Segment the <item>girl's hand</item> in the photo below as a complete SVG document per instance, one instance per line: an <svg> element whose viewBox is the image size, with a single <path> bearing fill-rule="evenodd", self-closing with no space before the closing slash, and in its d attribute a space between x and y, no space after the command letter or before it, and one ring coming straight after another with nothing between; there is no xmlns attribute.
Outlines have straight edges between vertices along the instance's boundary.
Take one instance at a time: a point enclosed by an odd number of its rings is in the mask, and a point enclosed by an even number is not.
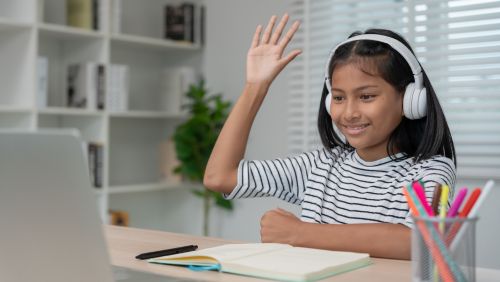
<svg viewBox="0 0 500 282"><path fill-rule="evenodd" d="M294 245L297 241L298 231L303 222L293 214L289 212L279 208L267 212L262 216L261 221L261 241L264 243L282 243Z"/></svg>
<svg viewBox="0 0 500 282"><path fill-rule="evenodd" d="M286 34L280 39L283 30L288 20L288 16L286 13L280 21L274 33L272 33L273 28L276 21L277 16L272 16L261 38L260 37L263 26L259 25L256 30L253 38L251 47L248 52L247 57L247 67L246 80L247 84L262 84L268 87L285 66L297 56L301 53L301 50L296 49L283 56L284 51L299 26L299 22L295 21Z"/></svg>

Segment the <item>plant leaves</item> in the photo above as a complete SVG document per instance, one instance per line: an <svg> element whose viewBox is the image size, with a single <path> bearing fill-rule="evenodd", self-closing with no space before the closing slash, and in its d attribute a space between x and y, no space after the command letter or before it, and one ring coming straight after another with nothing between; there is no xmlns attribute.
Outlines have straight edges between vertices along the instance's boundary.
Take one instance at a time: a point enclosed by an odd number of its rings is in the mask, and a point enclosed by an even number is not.
<svg viewBox="0 0 500 282"><path fill-rule="evenodd" d="M175 168L174 172L182 175L184 179L201 182L203 179L205 168L218 136L228 116L231 105L231 101L224 101L222 93L210 94L203 80L196 84L190 85L188 90L185 94L187 102L182 107L187 110L190 114L189 118L178 126L175 130L173 137L177 159L180 161L180 165ZM216 206L226 209L232 209L232 203L226 200L218 193L211 191L210 197L214 199ZM192 192L199 196L203 196L203 191Z"/></svg>

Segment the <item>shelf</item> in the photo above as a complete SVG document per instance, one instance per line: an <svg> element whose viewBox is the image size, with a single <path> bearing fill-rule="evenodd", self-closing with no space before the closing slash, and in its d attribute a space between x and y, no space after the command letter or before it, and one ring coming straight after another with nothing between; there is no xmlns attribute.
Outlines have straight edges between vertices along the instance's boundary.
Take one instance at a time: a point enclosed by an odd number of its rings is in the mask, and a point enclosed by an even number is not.
<svg viewBox="0 0 500 282"><path fill-rule="evenodd" d="M110 112L108 116L115 118L135 118L168 119L182 119L188 116L185 114L175 114L163 112L155 111L129 111L125 112ZM99 117L104 115L105 111L90 110L74 108L56 107L49 107L47 108L39 109L37 110L39 114L50 115L62 115L85 116L95 116ZM4 112L23 113L28 113L32 111L26 107L26 109L22 108L17 109L15 108L0 107L0 113Z"/></svg>
<svg viewBox="0 0 500 282"><path fill-rule="evenodd" d="M103 112L101 111L90 110L73 108L55 107L48 107L50 108L38 109L39 114L52 115L63 115L84 116L94 116L98 117L103 116Z"/></svg>
<svg viewBox="0 0 500 282"><path fill-rule="evenodd" d="M197 184L189 183L177 183L159 182L157 183L150 183L135 185L111 186L108 191L109 194L127 193L142 192L146 192L159 191L176 189L183 188L193 188L197 186Z"/></svg>
<svg viewBox="0 0 500 282"><path fill-rule="evenodd" d="M34 24L26 23L22 22L6 18L4 18L0 17L0 30L15 30L28 29L34 26L32 25Z"/></svg>
<svg viewBox="0 0 500 282"><path fill-rule="evenodd" d="M110 117L117 118L151 118L155 119L158 118L163 119L161 118L172 119L182 119L188 117L184 114L175 114L157 111L129 111L125 112L117 112L109 113Z"/></svg>
<svg viewBox="0 0 500 282"><path fill-rule="evenodd" d="M158 50L162 51L175 50L179 50L196 51L201 49L199 45L189 43L185 42L179 42L171 40L165 39L153 38L142 36L133 35L125 34L112 34L111 37L112 42L120 46L131 48L139 48L143 50L145 48Z"/></svg>
<svg viewBox="0 0 500 282"><path fill-rule="evenodd" d="M185 68L197 73L203 66L203 46L199 43L181 42L163 38L165 0L149 1L122 0L121 13L112 14L113 0L98 0L100 7L99 30L74 27L67 24L67 0L0 0L0 70L0 83L2 90L0 97L0 129L17 130L66 131L76 130L83 142L101 142L104 147L102 165L103 187L92 190L99 204L101 215L107 214L109 203L109 194L156 191L165 191L171 189L191 189L198 186L191 183L174 183L174 178L167 178L172 182L161 182L163 147L172 135L178 125L190 116L181 109L183 91L170 90L166 85L180 85L181 81L191 81L189 74L167 83L166 70ZM97 78L87 69L74 85L88 89L103 85L103 76L106 93L119 92L128 92L126 110L118 112L112 108L96 109L94 102L83 108L67 107L68 85L68 66L89 63L112 64L127 67L129 71L124 74L106 69L99 69ZM111 32L110 28L114 22L113 16L121 16L118 20L121 32ZM125 79L126 84L114 83L110 78ZM44 57L47 63L46 68L39 63L38 57ZM39 92L42 88L45 95L42 106ZM38 71L43 71L44 75L39 78ZM173 151L169 151L167 156L172 156Z"/></svg>
<svg viewBox="0 0 500 282"><path fill-rule="evenodd" d="M4 106L0 106L0 113L13 113L20 114L31 113L32 111L32 109L28 108L18 107Z"/></svg>
<svg viewBox="0 0 500 282"><path fill-rule="evenodd" d="M49 36L56 39L68 40L81 39L99 39L104 38L104 34L100 32L96 31L79 28L68 26L46 23L39 23L38 26L41 33L43 35Z"/></svg>

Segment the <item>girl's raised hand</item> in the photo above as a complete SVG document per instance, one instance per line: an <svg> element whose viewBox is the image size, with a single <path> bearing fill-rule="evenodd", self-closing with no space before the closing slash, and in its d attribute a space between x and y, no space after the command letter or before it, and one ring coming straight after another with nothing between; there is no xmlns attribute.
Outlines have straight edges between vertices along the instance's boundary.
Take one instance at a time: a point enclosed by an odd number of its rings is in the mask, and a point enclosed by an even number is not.
<svg viewBox="0 0 500 282"><path fill-rule="evenodd" d="M261 38L262 25L258 26L253 37L252 44L247 55L247 65L246 82L249 84L260 84L269 87L272 82L288 63L301 53L301 50L296 49L283 56L283 52L299 27L299 22L296 20L283 37L282 33L289 17L286 13L281 19L273 33L273 30L277 17L272 16Z"/></svg>

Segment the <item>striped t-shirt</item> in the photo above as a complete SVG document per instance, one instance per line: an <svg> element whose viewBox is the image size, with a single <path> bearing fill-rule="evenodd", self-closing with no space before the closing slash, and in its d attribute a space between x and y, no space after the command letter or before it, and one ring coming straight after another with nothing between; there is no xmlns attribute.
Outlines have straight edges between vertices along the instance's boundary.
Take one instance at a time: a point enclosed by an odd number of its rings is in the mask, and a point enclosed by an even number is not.
<svg viewBox="0 0 500 282"><path fill-rule="evenodd" d="M427 199L431 199L434 188L438 183L447 185L453 189L456 177L456 169L452 159L437 155L414 164L413 157L405 158L403 153L395 155L401 160L394 160L388 157L375 161L369 162L362 160L355 150L349 150L336 147L328 152L325 148L288 158L261 161L253 160L243 160L239 163L237 180L237 185L231 193L224 196L228 199L272 196L301 206L301 220L308 222L325 223L400 223L410 227L412 223L408 206L402 191L402 186L421 179L424 183Z"/></svg>

